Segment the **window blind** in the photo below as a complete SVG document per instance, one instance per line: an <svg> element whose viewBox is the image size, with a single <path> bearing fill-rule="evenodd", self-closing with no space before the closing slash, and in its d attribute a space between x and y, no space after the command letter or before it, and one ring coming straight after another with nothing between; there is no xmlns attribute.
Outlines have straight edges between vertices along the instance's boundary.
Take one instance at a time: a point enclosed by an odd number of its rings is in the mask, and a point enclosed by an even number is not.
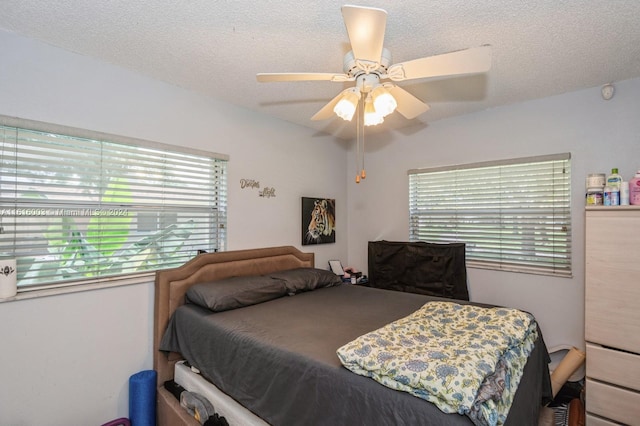
<svg viewBox="0 0 640 426"><path fill-rule="evenodd" d="M473 267L565 276L571 276L570 154L562 154L429 169L409 170L409 188L410 240L439 243L462 242L466 244L467 265Z"/></svg>
<svg viewBox="0 0 640 426"><path fill-rule="evenodd" d="M175 147L171 150L159 144L114 142L107 139L87 137L0 125L0 255L16 257L19 291L137 273L182 265L199 251L224 250L226 245L226 217L227 205L226 158L209 153L182 151Z"/></svg>

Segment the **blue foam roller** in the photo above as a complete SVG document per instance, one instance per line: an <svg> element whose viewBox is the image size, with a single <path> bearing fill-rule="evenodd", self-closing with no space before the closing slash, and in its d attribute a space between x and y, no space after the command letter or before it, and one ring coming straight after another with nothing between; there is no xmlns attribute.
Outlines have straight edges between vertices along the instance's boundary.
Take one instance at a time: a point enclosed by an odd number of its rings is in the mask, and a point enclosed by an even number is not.
<svg viewBox="0 0 640 426"><path fill-rule="evenodd" d="M132 426L156 426L156 392L157 372L154 370L145 370L132 375L129 380L129 418Z"/></svg>

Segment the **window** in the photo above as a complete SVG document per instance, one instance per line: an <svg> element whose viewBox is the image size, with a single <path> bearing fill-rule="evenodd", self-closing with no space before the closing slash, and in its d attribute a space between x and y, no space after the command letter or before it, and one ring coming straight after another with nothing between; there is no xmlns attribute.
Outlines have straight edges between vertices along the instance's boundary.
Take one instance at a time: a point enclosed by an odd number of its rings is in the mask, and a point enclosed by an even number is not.
<svg viewBox="0 0 640 426"><path fill-rule="evenodd" d="M467 266L472 267L563 276L571 277L570 153L556 155L419 170L409 170L410 240L438 243L461 242L466 244Z"/></svg>
<svg viewBox="0 0 640 426"><path fill-rule="evenodd" d="M114 279L118 277L129 278L158 269L181 265L196 255L198 250L224 250L226 246L226 156L50 125L0 117L0 179L0 255L16 257L19 291Z"/></svg>

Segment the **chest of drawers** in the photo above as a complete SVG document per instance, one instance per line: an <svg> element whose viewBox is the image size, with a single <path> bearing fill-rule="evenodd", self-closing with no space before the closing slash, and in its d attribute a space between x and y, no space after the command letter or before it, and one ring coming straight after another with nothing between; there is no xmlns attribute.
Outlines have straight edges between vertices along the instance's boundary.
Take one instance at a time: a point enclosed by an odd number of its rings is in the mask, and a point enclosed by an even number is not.
<svg viewBox="0 0 640 426"><path fill-rule="evenodd" d="M640 426L640 206L618 207L587 207L585 223L585 319L586 361L586 405L588 425L602 425L620 423Z"/></svg>

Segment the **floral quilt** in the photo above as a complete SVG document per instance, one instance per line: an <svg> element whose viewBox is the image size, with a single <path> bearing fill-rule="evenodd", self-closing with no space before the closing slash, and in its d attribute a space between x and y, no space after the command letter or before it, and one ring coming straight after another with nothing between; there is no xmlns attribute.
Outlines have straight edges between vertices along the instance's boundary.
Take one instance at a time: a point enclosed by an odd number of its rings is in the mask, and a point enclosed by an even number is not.
<svg viewBox="0 0 640 426"><path fill-rule="evenodd" d="M516 309L504 308L487 308L450 302L428 302L413 314L357 338L338 349L337 354L344 366L355 373L372 378L385 386L410 393L433 403L443 412L467 415L477 425L502 425L506 419L516 390L521 379L524 366L537 338L537 324L530 314Z"/></svg>

